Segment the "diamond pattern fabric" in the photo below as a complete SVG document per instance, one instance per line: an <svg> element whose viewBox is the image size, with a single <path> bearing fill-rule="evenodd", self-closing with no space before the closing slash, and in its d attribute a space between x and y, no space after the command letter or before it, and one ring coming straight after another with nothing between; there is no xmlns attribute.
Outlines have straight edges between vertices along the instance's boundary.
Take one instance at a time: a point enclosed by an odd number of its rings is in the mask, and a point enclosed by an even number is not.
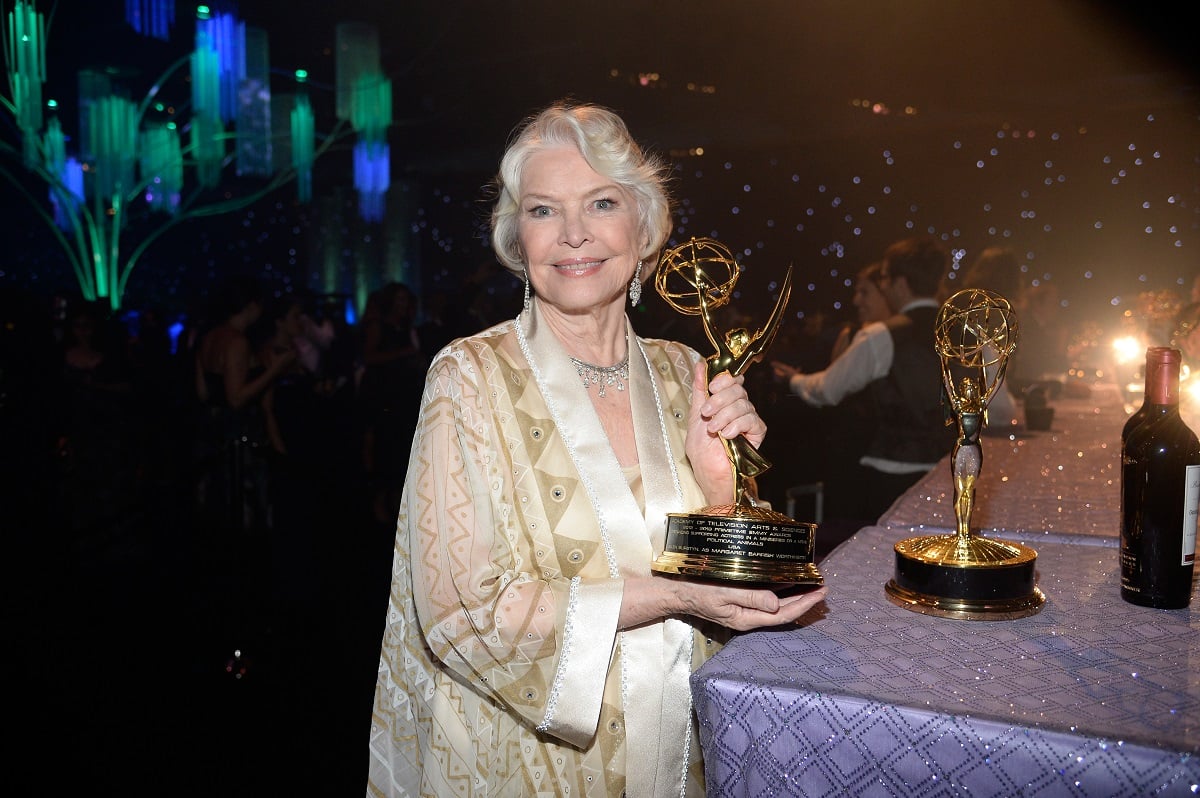
<svg viewBox="0 0 1200 798"><path fill-rule="evenodd" d="M1059 401L1054 430L986 440L977 512L984 533L1031 545L1037 552L1037 582L1048 598L1040 613L1020 619L968 621L921 615L891 603L882 588L894 573L894 543L913 535L954 529L948 469L937 468L895 504L877 525L862 529L820 563L830 595L798 628L759 631L738 636L691 677L710 796L1183 796L1200 792L1200 618L1189 610L1155 610L1127 604L1119 596L1118 529L1119 435L1125 416L1117 395L1100 392L1090 400Z"/></svg>
<svg viewBox="0 0 1200 798"><path fill-rule="evenodd" d="M1018 532L1029 535L1035 548L1039 537L1051 539L1063 535L1119 536L1119 525L1120 431L1127 417L1116 385L1096 385L1090 398L1060 399L1055 402L1055 419L1049 431L1030 431L1020 427L1007 434L993 430L982 436L983 464L976 495L976 508L972 517L972 527L984 531ZM952 475L946 459L909 490L879 519L880 525L906 529L955 530Z"/></svg>

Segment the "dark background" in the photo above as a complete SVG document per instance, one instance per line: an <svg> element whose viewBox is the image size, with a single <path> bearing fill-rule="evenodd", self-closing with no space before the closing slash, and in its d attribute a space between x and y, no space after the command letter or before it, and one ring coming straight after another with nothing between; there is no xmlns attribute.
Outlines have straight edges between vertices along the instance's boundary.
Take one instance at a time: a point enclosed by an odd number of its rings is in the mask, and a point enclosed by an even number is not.
<svg viewBox="0 0 1200 798"><path fill-rule="evenodd" d="M638 139L674 164L679 238L713 234L741 253L748 272L746 302L760 303L760 289L789 262L806 281L792 302L797 315L846 312L848 277L898 237L926 230L942 237L966 262L988 244L1010 244L1025 256L1027 279L1058 282L1072 312L1107 320L1112 306L1145 289L1182 288L1196 268L1198 113L1195 52L1178 9L1163 3L1037 2L725 2L605 3L600 8L548 2L294 3L259 0L236 5L241 19L268 32L275 92L292 91L294 69L307 68L319 131L332 129L335 28L340 21L363 21L378 27L384 70L393 82L392 177L387 224L405 232L402 272L426 292L492 260L481 228L487 208L480 188L491 176L510 131L527 113L564 96L604 103L623 113ZM355 223L352 211L337 223L343 246L329 254L328 203L352 204L350 153L344 145L318 163L314 205L299 208L289 185L246 214L188 222L149 250L129 283L129 304L187 314L190 301L230 269L259 270L281 290L353 290L356 257L381 231ZM79 66L116 66L136 97L192 42L194 6L179 2L173 39L166 43L138 36L124 23L119 2L58 2L50 33L48 96L59 99L65 129L72 131L74 76ZM39 222L11 195L1 226L11 248L0 281L45 291L72 288L73 279ZM160 96L186 98L187 86L177 78ZM327 286L330 267L339 273L340 286Z"/></svg>
<svg viewBox="0 0 1200 798"><path fill-rule="evenodd" d="M771 301L770 288L789 262L797 268L789 331L816 316L846 316L853 274L896 239L919 231L939 235L964 266L984 247L1003 243L1021 252L1026 283L1055 282L1072 323L1116 327L1144 290L1187 291L1200 267L1200 128L1195 51L1182 5L1159 3L808 0L612 2L258 2L238 3L239 16L269 33L274 90L289 92L294 69L307 68L319 130L331 127L334 27L345 20L378 26L384 70L393 81L392 181L384 225L355 221L348 149L340 146L316 167L314 204L300 207L287 186L244 212L183 224L149 250L130 281L126 308L186 320L228 274L251 273L281 292L334 290L350 294L399 272L430 297L484 268L497 317L514 314L519 298L486 247L484 193L511 129L528 113L564 96L606 104L623 113L636 137L671 162L678 217L674 240L711 234L738 251L746 270L739 304L751 314ZM226 600L218 567L196 555L211 550L210 531L190 515L183 399L188 364L175 363L140 411L135 435L144 449L136 498L122 505L63 491L64 467L40 433L54 427L43 391L11 379L24 364L55 356L6 335L2 460L10 617L16 630L10 695L32 711L19 714L18 772L50 795L113 788L125 794L362 794L367 730L390 562L390 532L367 521L362 487L350 467L325 473L317 579L303 594L302 613L274 617L271 645L247 652L243 679L227 671L235 645L211 609ZM120 1L41 3L52 9L47 96L59 99L64 126L73 132L74 74L80 67L110 65L138 97L191 45L193 5L181 3L169 43L137 36L124 24ZM0 279L8 325L48 322L53 297L76 291L69 267L39 219L6 182L2 197ZM652 296L638 322L648 334L696 337ZM381 240L398 234L405 241L396 262L380 267ZM302 577L285 572L261 577L270 590ZM162 96L186 97L187 85L179 77L163 86ZM134 431L106 429L114 454ZM1 135L15 143L15 130L5 115Z"/></svg>

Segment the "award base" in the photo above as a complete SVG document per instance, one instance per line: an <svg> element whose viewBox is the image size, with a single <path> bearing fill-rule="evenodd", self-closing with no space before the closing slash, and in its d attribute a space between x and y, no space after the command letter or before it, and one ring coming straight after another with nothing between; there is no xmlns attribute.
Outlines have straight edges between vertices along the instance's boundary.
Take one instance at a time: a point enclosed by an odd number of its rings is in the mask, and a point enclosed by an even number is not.
<svg viewBox="0 0 1200 798"><path fill-rule="evenodd" d="M664 551L650 566L655 572L720 581L735 581L775 586L822 585L824 580L814 563L816 524L796 521L788 516L762 507L738 504L709 506L695 513L668 513L667 533Z"/></svg>
<svg viewBox="0 0 1200 798"><path fill-rule="evenodd" d="M1020 544L1002 540L952 534L909 538L895 544L895 577L884 587L890 601L904 608L927 615L972 620L1006 620L1032 615L1041 610L1046 598L1035 582L1036 551Z"/></svg>

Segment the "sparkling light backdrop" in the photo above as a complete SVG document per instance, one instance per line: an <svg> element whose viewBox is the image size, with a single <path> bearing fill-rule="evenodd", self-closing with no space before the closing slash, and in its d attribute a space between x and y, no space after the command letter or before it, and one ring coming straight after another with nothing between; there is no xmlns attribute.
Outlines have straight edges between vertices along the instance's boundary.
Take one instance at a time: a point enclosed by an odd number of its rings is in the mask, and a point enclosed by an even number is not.
<svg viewBox="0 0 1200 798"><path fill-rule="evenodd" d="M1200 264L1200 127L1194 66L1161 39L1164 28L1150 31L1099 2L987 3L760 2L753 8L710 0L654 10L621 0L583 14L544 2L393 8L351 0L298 15L273 0L241 4L244 18L271 33L273 57L283 68L310 67L314 84L333 86L332 22L355 19L380 26L384 72L394 81L396 128L391 135L392 175L387 217L375 226L353 220L350 155L328 167L344 176L347 190L304 212L280 196L240 216L190 231L157 257L142 301L179 302L229 269L260 271L285 291L317 286L340 269L347 281L361 250L385 248L401 261L391 273L421 274L426 289L450 288L492 259L482 227L487 211L481 188L490 177L511 128L529 111L564 96L600 102L621 111L638 138L671 161L677 210L675 237L715 235L740 254L747 269L742 305L769 304L773 278L793 262L797 275L791 310L798 316L847 314L853 274L899 237L928 232L941 238L962 266L991 245L1009 245L1021 255L1026 285L1049 281L1059 287L1066 315L1110 324L1146 290L1175 290L1185 298ZM0 281L55 280L54 254L17 214L4 230L22 254L0 266ZM66 35L69 17L62 15L56 35Z"/></svg>

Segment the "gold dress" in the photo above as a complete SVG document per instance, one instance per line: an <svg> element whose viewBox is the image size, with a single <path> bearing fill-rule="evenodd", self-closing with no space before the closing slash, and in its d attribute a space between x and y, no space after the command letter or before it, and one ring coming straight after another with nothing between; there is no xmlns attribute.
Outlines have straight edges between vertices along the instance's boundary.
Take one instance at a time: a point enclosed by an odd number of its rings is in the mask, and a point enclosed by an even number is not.
<svg viewBox="0 0 1200 798"><path fill-rule="evenodd" d="M687 619L671 619L617 632L624 576L650 575L649 564L663 549L666 513L695 509L707 503L683 454L695 351L679 344L630 335L630 397L641 472L623 473L576 371L558 341L540 321L536 300L519 318L450 344L429 368L398 521L392 583L372 718L368 794L407 796L703 796L703 774L688 685L689 673L717 650L728 633Z"/></svg>

